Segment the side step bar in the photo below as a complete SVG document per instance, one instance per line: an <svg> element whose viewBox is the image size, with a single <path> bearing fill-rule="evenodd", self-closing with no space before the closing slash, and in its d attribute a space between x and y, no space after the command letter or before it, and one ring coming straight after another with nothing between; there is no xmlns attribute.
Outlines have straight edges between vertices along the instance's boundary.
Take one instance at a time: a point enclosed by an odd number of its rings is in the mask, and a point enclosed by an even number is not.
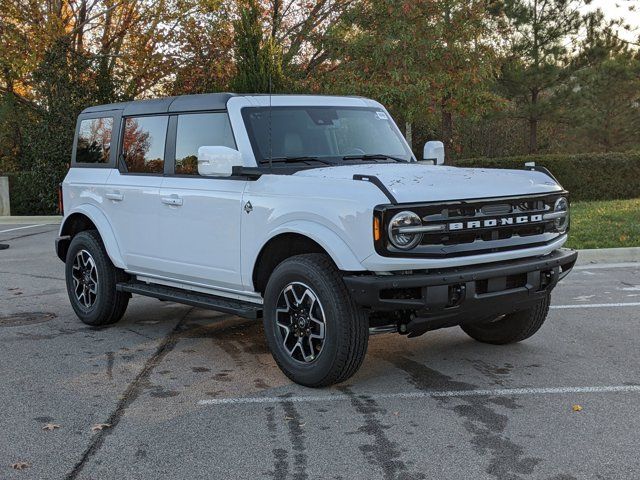
<svg viewBox="0 0 640 480"><path fill-rule="evenodd" d="M117 283L116 290L131 293L189 305L200 308L209 309L236 315L246 318L257 319L262 317L262 306L248 302L191 291L186 291L181 289L160 285L137 282Z"/></svg>

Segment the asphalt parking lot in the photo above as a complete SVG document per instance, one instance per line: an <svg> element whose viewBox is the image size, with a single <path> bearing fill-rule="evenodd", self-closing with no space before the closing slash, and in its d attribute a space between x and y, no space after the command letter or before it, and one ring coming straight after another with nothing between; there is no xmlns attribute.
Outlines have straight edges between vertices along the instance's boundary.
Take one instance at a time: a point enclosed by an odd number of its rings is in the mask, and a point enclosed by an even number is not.
<svg viewBox="0 0 640 480"><path fill-rule="evenodd" d="M0 242L11 246L0 252L0 479L195 479L502 479L640 479L640 264L582 265L556 289L549 319L538 334L522 344L500 347L477 344L458 329L440 330L412 340L395 334L372 337L367 358L359 373L342 386L316 391L292 384L279 372L266 348L260 324L225 315L135 296L123 321L107 329L95 329L78 322L68 303L63 278L63 265L52 252L57 226L0 225ZM22 462L29 466L19 472L10 466ZM50 431L42 429L47 424L60 426Z"/></svg>

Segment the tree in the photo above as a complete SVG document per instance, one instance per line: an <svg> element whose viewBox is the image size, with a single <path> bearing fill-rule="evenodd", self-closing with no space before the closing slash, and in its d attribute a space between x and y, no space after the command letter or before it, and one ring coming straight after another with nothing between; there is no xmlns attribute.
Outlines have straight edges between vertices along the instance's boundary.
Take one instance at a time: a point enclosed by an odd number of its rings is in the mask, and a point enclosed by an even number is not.
<svg viewBox="0 0 640 480"><path fill-rule="evenodd" d="M604 61L595 67L580 74L574 81L573 100L570 104L577 120L574 125L574 130L581 141L583 151L601 150L606 151L620 151L636 148L640 145L640 60L630 54L620 54L615 57Z"/></svg>
<svg viewBox="0 0 640 480"><path fill-rule="evenodd" d="M539 148L538 141L538 130L540 122L552 117L556 110L552 95L570 76L573 70L571 45L575 43L575 37L579 32L582 22L580 10L590 0L504 0L504 11L512 30L509 40L509 52L502 69L500 81L502 91L515 105L515 116L525 119L528 123L529 137L529 153L537 153Z"/></svg>
<svg viewBox="0 0 640 480"><path fill-rule="evenodd" d="M257 0L248 0L240 8L239 17L234 24L235 36L235 46L236 76L232 82L232 87L235 91L249 93L266 93L280 90L283 84L281 51L273 36L264 34L263 17L264 13L258 4Z"/></svg>
<svg viewBox="0 0 640 480"><path fill-rule="evenodd" d="M444 0L440 2L440 18L436 18L436 23L442 25L442 34L436 43L435 61L434 65L437 69L438 102L440 107L441 125L441 138L450 153L456 153L460 146L454 144L454 116L480 115L495 106L497 101L489 87L493 82L497 59L495 45L499 38L498 34L501 26L495 5L491 2L476 1Z"/></svg>
<svg viewBox="0 0 640 480"><path fill-rule="evenodd" d="M315 73L325 65L329 58L329 51L327 47L327 33L331 25L339 20L357 0L239 0L237 17L234 22L235 42L234 46L237 75L231 85L234 90L265 92L269 91L269 76L271 76L272 89L295 91L317 90L319 86Z"/></svg>
<svg viewBox="0 0 640 480"><path fill-rule="evenodd" d="M493 102L486 86L493 73L493 47L485 1L445 0L441 1L427 0L402 3L390 0L365 0L357 4L333 29L333 68L324 76L330 89L337 92L357 93L373 97L392 107L394 114L405 121L408 138L413 122L432 123L439 117L439 137L445 141L449 153L454 153L453 122L454 115L463 115L472 109L477 110Z"/></svg>
<svg viewBox="0 0 640 480"><path fill-rule="evenodd" d="M296 90L303 90L317 88L318 84L315 78L317 71L327 64L331 52L328 48L328 35L331 27L341 20L352 8L362 0L265 0L264 5L268 18L268 27L269 35L282 51L282 64L284 76L288 79L289 86Z"/></svg>
<svg viewBox="0 0 640 480"><path fill-rule="evenodd" d="M228 90L236 72L234 57L234 46L235 42L233 25L234 5L222 0L190 0L194 3L188 8L179 20L176 30L175 45L170 49L176 63L175 77L166 90L172 95L204 93Z"/></svg>

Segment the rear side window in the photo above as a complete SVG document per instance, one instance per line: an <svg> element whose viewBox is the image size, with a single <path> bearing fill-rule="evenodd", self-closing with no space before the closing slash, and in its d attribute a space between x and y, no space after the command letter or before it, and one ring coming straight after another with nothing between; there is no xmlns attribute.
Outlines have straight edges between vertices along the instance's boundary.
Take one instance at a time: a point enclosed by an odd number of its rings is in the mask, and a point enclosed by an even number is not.
<svg viewBox="0 0 640 480"><path fill-rule="evenodd" d="M145 173L162 174L164 169L164 151L168 120L168 116L148 116L146 117L130 117L125 119L122 156L129 173Z"/></svg>
<svg viewBox="0 0 640 480"><path fill-rule="evenodd" d="M113 125L113 117L104 117L100 118L81 120L77 141L76 158L77 163L95 164L108 163Z"/></svg>
<svg viewBox="0 0 640 480"><path fill-rule="evenodd" d="M232 148L236 147L227 113L221 112L219 113L203 113L179 115L177 123L176 144L175 173L186 175L197 175L197 153L200 146L224 146Z"/></svg>

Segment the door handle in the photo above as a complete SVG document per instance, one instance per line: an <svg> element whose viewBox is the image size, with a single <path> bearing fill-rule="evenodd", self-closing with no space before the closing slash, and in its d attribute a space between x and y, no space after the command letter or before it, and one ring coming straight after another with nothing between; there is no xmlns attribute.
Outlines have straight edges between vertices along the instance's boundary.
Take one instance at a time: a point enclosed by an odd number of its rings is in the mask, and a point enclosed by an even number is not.
<svg viewBox="0 0 640 480"><path fill-rule="evenodd" d="M115 201L121 201L124 199L124 195L121 192L117 191L113 191L115 192L110 192L105 194L105 198Z"/></svg>
<svg viewBox="0 0 640 480"><path fill-rule="evenodd" d="M183 204L183 199L175 194L168 197L161 197L161 199L162 203L173 206L182 206Z"/></svg>

